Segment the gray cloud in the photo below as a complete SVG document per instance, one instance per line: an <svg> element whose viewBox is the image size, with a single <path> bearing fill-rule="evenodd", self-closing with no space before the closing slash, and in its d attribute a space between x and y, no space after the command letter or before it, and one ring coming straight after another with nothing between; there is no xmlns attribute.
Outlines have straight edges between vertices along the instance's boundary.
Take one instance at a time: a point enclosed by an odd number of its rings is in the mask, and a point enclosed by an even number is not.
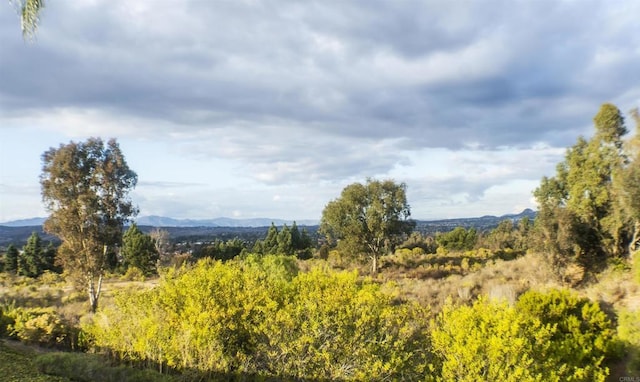
<svg viewBox="0 0 640 382"><path fill-rule="evenodd" d="M43 121L49 116L68 113L79 127L84 122L117 121L125 127L121 130L108 123L94 129L107 135L112 132L174 140L188 155L236 159L240 170L267 184L358 178L387 172L409 160L410 153L431 148L497 150L504 147L526 149L542 142L556 148L572 144L578 134L586 134L599 104L612 100L625 110L640 103L640 92L636 77L640 59L639 4L633 1L606 3L595 1L499 1L489 3L426 1L348 3L335 1L314 2L190 1L127 2L123 1L51 2L44 11L38 42L26 45L20 38L17 17L11 12L0 12L0 120L31 115ZM464 184L469 193L480 192L489 185ZM460 187L462 178L451 181Z"/></svg>

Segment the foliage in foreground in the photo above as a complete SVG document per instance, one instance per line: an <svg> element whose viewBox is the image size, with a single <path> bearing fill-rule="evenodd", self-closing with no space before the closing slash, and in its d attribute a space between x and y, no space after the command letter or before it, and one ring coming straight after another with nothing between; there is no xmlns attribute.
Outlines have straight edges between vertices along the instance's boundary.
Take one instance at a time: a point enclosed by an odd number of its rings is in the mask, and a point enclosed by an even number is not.
<svg viewBox="0 0 640 382"><path fill-rule="evenodd" d="M31 354L24 354L9 348L0 341L0 375L3 382L60 382L69 381L69 379L60 377L46 375L39 372L35 365Z"/></svg>
<svg viewBox="0 0 640 382"><path fill-rule="evenodd" d="M440 379L445 380L470 381L484 380L517 381L604 381L609 372L604 363L605 359L615 357L615 331L611 322L597 304L576 297L565 291L553 291L546 293L526 292L513 307L504 302L494 302L480 299L471 306L454 307L448 304L435 320L432 332L433 350L439 363L436 367L441 370Z"/></svg>
<svg viewBox="0 0 640 382"><path fill-rule="evenodd" d="M338 272L322 268L298 273L294 258L282 256L251 257L229 262L201 261L192 268L169 272L156 289L144 292L118 295L114 307L102 309L85 328L97 347L121 359L159 369L173 369L196 378L223 374L325 380L434 380L603 381L609 373L605 363L617 357L615 327L597 304L564 291L526 292L514 305L482 299L469 306L448 305L429 325L428 311L416 304L401 302L379 285L352 272Z"/></svg>
<svg viewBox="0 0 640 382"><path fill-rule="evenodd" d="M293 258L268 256L241 262L223 262L201 261L190 271L167 274L156 289L146 292L117 296L114 308L104 308L86 329L93 337L97 347L105 349L124 359L165 366L184 371L195 370L203 375L222 372L259 373L289 378L378 380L389 379L421 379L427 363L426 311L416 304L394 303L392 295L385 293L373 282L359 280L356 272L335 272L324 269L317 269L296 276Z"/></svg>
<svg viewBox="0 0 640 382"><path fill-rule="evenodd" d="M118 366L113 366L103 357L95 354L54 352L40 355L34 358L33 362L39 371L46 374L67 378L74 381L83 382L123 382L121 381L133 382L137 381L142 382L169 382L176 379L168 375L159 373L152 370L142 370L122 365Z"/></svg>
<svg viewBox="0 0 640 382"><path fill-rule="evenodd" d="M16 339L27 344L31 344L62 349L76 349L80 347L79 343L81 342L79 329L69 323L52 308L29 308L8 306L0 307L0 336L6 336L9 338Z"/></svg>
<svg viewBox="0 0 640 382"><path fill-rule="evenodd" d="M640 375L640 310L632 311L622 310L618 318L618 334L625 347L627 370L632 375Z"/></svg>

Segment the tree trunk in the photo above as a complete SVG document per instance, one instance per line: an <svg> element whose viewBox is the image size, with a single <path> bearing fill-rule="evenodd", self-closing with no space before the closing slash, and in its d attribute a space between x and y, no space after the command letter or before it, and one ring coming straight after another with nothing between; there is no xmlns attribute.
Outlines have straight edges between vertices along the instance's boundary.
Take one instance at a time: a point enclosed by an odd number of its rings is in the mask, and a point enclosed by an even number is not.
<svg viewBox="0 0 640 382"><path fill-rule="evenodd" d="M634 224L634 231L631 242L630 241L629 248L629 255L632 259L635 253L638 249L638 243L640 240L640 222L637 220Z"/></svg>
<svg viewBox="0 0 640 382"><path fill-rule="evenodd" d="M97 309L103 278L102 274L98 278L98 282L97 289L94 283L94 278L92 275L89 279L89 292L90 308L92 313L95 313Z"/></svg>
<svg viewBox="0 0 640 382"><path fill-rule="evenodd" d="M378 270L377 264L378 256L377 254L373 254L372 257L372 274L376 274Z"/></svg>

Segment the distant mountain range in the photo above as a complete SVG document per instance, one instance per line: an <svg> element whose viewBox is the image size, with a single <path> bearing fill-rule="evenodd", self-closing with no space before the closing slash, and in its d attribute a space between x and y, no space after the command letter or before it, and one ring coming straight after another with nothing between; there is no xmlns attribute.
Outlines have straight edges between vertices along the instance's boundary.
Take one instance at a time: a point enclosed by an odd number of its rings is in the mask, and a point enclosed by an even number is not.
<svg viewBox="0 0 640 382"><path fill-rule="evenodd" d="M294 221L290 220L263 218L238 219L222 217L211 219L176 219L167 217L155 216L145 216L137 219L137 224L140 225L160 227L264 227L269 226L273 223L277 226L281 226L285 224L292 225ZM295 223L300 226L311 226L319 224L317 220L300 220Z"/></svg>
<svg viewBox="0 0 640 382"><path fill-rule="evenodd" d="M284 224L291 225L294 221L264 218L258 219L243 219L221 218L200 220L186 219L176 219L156 216L138 217L137 222L144 232L149 232L155 227L163 227L168 231L173 240L191 242L212 240L216 238L226 240L236 237L240 237L251 242L259 238L263 238L272 222L279 227ZM529 208L520 213L497 216L485 216L481 217L435 220L428 221L422 220L416 220L416 231L426 234L431 234L450 231L456 227L474 228L480 231L486 231L494 228L502 221L508 219L516 221L526 217L534 220L537 213ZM44 233L42 225L46 218L34 218L18 220L0 224L0 247L13 243L19 246L24 245L32 232L38 232L45 241L57 242L59 240L54 236ZM313 220L301 220L296 223L301 227L306 226L309 233L315 235L318 228L318 222Z"/></svg>
<svg viewBox="0 0 640 382"><path fill-rule="evenodd" d="M263 227L270 226L272 222L277 226L281 226L285 224L289 225L293 225L293 220L274 219L266 218L236 219L223 217L211 219L176 219L168 217L156 216L144 216L136 219L136 223L141 226L164 227ZM34 218L17 220L4 223L0 223L0 226L11 227L16 227L39 226L43 225L46 218ZM300 220L295 223L300 226L312 226L320 224L317 220Z"/></svg>
<svg viewBox="0 0 640 382"><path fill-rule="evenodd" d="M11 221L3 223L0 223L0 226L11 227L28 227L39 226L43 225L46 219L47 218L35 217L37 218L24 219Z"/></svg>
<svg viewBox="0 0 640 382"><path fill-rule="evenodd" d="M418 220L416 226L416 230L423 233L430 234L438 232L446 232L456 227L473 228L477 230L482 231L493 229L501 222L509 219L514 221L518 221L524 218L535 219L537 212L530 209L526 209L518 214L510 214L499 216L486 215L486 216L470 218L460 218L424 221Z"/></svg>
<svg viewBox="0 0 640 382"><path fill-rule="evenodd" d="M137 224L141 226L164 227L265 227L270 226L272 222L277 226L281 226L285 224L289 225L293 225L293 220L289 220L265 218L238 219L223 217L211 219L177 219L168 217L156 216L143 216L136 220ZM518 214L511 214L499 216L485 216L479 217L433 220L417 220L418 226L486 226L497 225L501 220L510 219L518 220L524 217L535 218L536 212L530 209L526 209ZM34 218L17 220L4 223L0 223L0 226L11 227L26 227L41 226L47 218ZM295 222L300 226L315 226L320 223L316 220L299 220Z"/></svg>

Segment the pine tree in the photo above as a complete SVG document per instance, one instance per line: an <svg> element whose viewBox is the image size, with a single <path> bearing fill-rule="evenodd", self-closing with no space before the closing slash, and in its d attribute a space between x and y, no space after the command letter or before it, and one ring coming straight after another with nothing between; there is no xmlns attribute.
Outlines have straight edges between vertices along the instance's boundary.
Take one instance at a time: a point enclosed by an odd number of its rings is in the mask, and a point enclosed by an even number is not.
<svg viewBox="0 0 640 382"><path fill-rule="evenodd" d="M302 240L300 231L297 226L297 223L294 221L290 229L291 235L291 243L294 250L297 251L303 249L302 246Z"/></svg>
<svg viewBox="0 0 640 382"><path fill-rule="evenodd" d="M26 245L23 248L22 254L18 257L18 274L23 276L32 277L38 277L43 271L43 251L41 237L34 231L29 238Z"/></svg>
<svg viewBox="0 0 640 382"><path fill-rule="evenodd" d="M293 255L294 251L292 236L291 231L287 225L285 224L282 229L278 234L277 239L277 244L278 242L276 254Z"/></svg>
<svg viewBox="0 0 640 382"><path fill-rule="evenodd" d="M124 234L121 252L125 268L136 267L140 269L145 275L149 275L155 273L156 269L156 265L159 258L155 245L151 236L144 234L134 222Z"/></svg>
<svg viewBox="0 0 640 382"><path fill-rule="evenodd" d="M17 248L12 244L7 247L7 251L5 256L4 267L4 272L10 273L12 274L16 274L18 269L18 264L19 252Z"/></svg>
<svg viewBox="0 0 640 382"><path fill-rule="evenodd" d="M263 254L273 254L277 253L278 249L278 235L279 233L277 228L273 222L272 223L263 242Z"/></svg>

